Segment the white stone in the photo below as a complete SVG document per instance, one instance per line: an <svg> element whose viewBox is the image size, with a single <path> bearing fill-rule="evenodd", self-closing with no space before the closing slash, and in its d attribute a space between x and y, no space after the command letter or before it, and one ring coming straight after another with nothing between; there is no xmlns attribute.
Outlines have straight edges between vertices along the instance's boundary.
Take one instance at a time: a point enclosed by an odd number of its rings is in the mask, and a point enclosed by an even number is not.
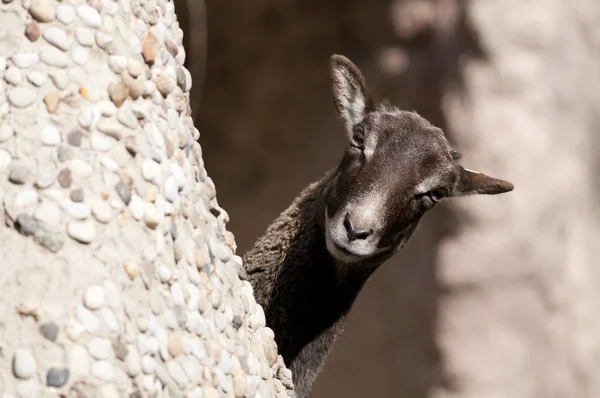
<svg viewBox="0 0 600 398"><path fill-rule="evenodd" d="M66 53L62 51L55 47L47 46L42 49L40 54L40 58L44 63L48 65L53 66L60 68L66 68L69 64L69 58Z"/></svg>
<svg viewBox="0 0 600 398"><path fill-rule="evenodd" d="M37 204L39 196L36 190L29 188L25 188L16 194L14 201L14 205L18 208L23 208L31 206Z"/></svg>
<svg viewBox="0 0 600 398"><path fill-rule="evenodd" d="M65 335L70 339L73 341L77 341L81 335L83 333L86 331L85 327L75 319L71 318L68 322L65 328Z"/></svg>
<svg viewBox="0 0 600 398"><path fill-rule="evenodd" d="M144 203L142 199L138 195L134 194L133 194L130 202L128 207L129 207L131 213L134 219L138 221L142 219L144 215Z"/></svg>
<svg viewBox="0 0 600 398"><path fill-rule="evenodd" d="M102 134L94 132L90 134L90 144L93 149L100 152L104 152L109 151L112 147L112 143L111 139L107 137Z"/></svg>
<svg viewBox="0 0 600 398"><path fill-rule="evenodd" d="M16 350L13 359L13 372L16 377L22 379L27 379L34 375L37 369L37 364L30 350L22 348Z"/></svg>
<svg viewBox="0 0 600 398"><path fill-rule="evenodd" d="M84 304L88 309L93 310L97 310L105 305L105 298L104 291L102 286L97 285L93 285L88 287L85 293L84 298Z"/></svg>
<svg viewBox="0 0 600 398"><path fill-rule="evenodd" d="M96 315L84 307L78 305L75 311L75 315L77 319L81 324L87 332L93 333L97 332L100 328L100 321Z"/></svg>
<svg viewBox="0 0 600 398"><path fill-rule="evenodd" d="M37 71L33 71L29 73L27 77L30 82L34 85L38 87L40 87L44 85L47 79L46 75L44 73Z"/></svg>
<svg viewBox="0 0 600 398"><path fill-rule="evenodd" d="M170 268L166 267L168 266L160 265L158 271L161 282L166 283L172 279L173 273Z"/></svg>
<svg viewBox="0 0 600 398"><path fill-rule="evenodd" d="M146 159L143 163L142 168L142 175L147 181L155 183L156 185L160 185L161 181L161 170L160 165L156 162L150 159Z"/></svg>
<svg viewBox="0 0 600 398"><path fill-rule="evenodd" d="M89 56L89 50L86 48L81 46L77 46L72 49L71 54L71 58L73 62L81 66L85 65L87 63Z"/></svg>
<svg viewBox="0 0 600 398"><path fill-rule="evenodd" d="M51 79L57 88L61 90L65 89L69 83L68 76L65 71L59 70L53 70L55 71L50 71L48 74Z"/></svg>
<svg viewBox="0 0 600 398"><path fill-rule="evenodd" d="M0 142L4 142L13 137L14 135L14 130L12 126L8 123L3 123L0 127Z"/></svg>
<svg viewBox="0 0 600 398"><path fill-rule="evenodd" d="M178 188L180 190L184 188L186 183L186 178L185 174L179 165L175 163L171 163L171 172L174 178Z"/></svg>
<svg viewBox="0 0 600 398"><path fill-rule="evenodd" d="M172 361L167 363L167 368L170 374L173 379L181 389L185 389L188 385L189 381L182 367L176 362Z"/></svg>
<svg viewBox="0 0 600 398"><path fill-rule="evenodd" d="M37 383L33 380L27 380L25 381L21 381L16 384L15 390L19 398L38 398L38 387ZM2 398L5 398L6 394L3 394ZM14 396L10 396L6 398L11 398Z"/></svg>
<svg viewBox="0 0 600 398"><path fill-rule="evenodd" d="M97 106L97 108L102 116L106 117L110 117L114 115L116 111L116 107L112 101L106 100L102 100L104 101L99 102Z"/></svg>
<svg viewBox="0 0 600 398"><path fill-rule="evenodd" d="M68 37L66 33L63 29L53 26L49 26L44 29L42 33L42 37L48 42L61 50L66 51L71 47L71 41Z"/></svg>
<svg viewBox="0 0 600 398"><path fill-rule="evenodd" d="M129 45L131 50L133 54L138 55L142 54L142 47L141 42L137 36L133 35L132 34L129 38Z"/></svg>
<svg viewBox="0 0 600 398"><path fill-rule="evenodd" d="M98 388L98 397L107 398L120 398L121 396L117 388L114 384L105 384ZM120 383L116 380L116 384Z"/></svg>
<svg viewBox="0 0 600 398"><path fill-rule="evenodd" d="M129 345L128 349L128 353L125 359L125 363L128 376L134 377L138 375L142 372L142 368L140 356L138 352L135 347Z"/></svg>
<svg viewBox="0 0 600 398"><path fill-rule="evenodd" d="M110 332L117 333L120 331L119 323L116 316L115 311L109 308L102 308L100 311L101 316L107 328Z"/></svg>
<svg viewBox="0 0 600 398"><path fill-rule="evenodd" d="M100 15L96 9L90 6L86 5L81 5L77 7L77 14L85 24L91 27L97 28L101 26L102 20Z"/></svg>
<svg viewBox="0 0 600 398"><path fill-rule="evenodd" d="M0 149L0 172L1 172L8 169L12 161L12 157L10 153L4 149Z"/></svg>
<svg viewBox="0 0 600 398"><path fill-rule="evenodd" d="M57 228L60 224L60 211L59 207L55 204L51 202L43 202L36 210L34 216L37 221L49 227L53 228Z"/></svg>
<svg viewBox="0 0 600 398"><path fill-rule="evenodd" d="M87 350L83 346L79 345L75 345L70 349L68 357L68 364L70 372L74 375L79 376L88 376L90 372L90 361L89 356Z"/></svg>
<svg viewBox="0 0 600 398"><path fill-rule="evenodd" d="M18 53L10 57L15 66L21 69L25 69L29 68L38 62L40 58L37 53ZM1 72L1 67L0 70Z"/></svg>
<svg viewBox="0 0 600 398"><path fill-rule="evenodd" d="M178 189L177 185L173 176L169 176L166 180L164 186L164 188L165 198L169 201L174 203L178 196Z"/></svg>
<svg viewBox="0 0 600 398"><path fill-rule="evenodd" d="M103 360L108 359L113 357L114 355L112 344L108 339L96 337L93 337L90 341L88 345L88 351L95 359L99 360Z"/></svg>
<svg viewBox="0 0 600 398"><path fill-rule="evenodd" d="M101 158L100 162L104 168L111 172L114 172L118 170L119 166L115 160L107 156L105 156Z"/></svg>
<svg viewBox="0 0 600 398"><path fill-rule="evenodd" d="M113 42L113 38L112 35L99 31L97 31L95 35L95 40L97 45L101 48L106 50Z"/></svg>
<svg viewBox="0 0 600 398"><path fill-rule="evenodd" d="M6 70L7 62L7 58L4 56L0 56L0 73L2 73Z"/></svg>
<svg viewBox="0 0 600 398"><path fill-rule="evenodd" d="M108 60L108 64L110 68L113 72L117 74L121 74L127 67L127 58L123 56L118 56L112 55L114 56L110 56Z"/></svg>
<svg viewBox="0 0 600 398"><path fill-rule="evenodd" d="M61 135L57 128L52 125L46 125L41 129L40 134L40 139L43 144L49 146L55 146L61 143Z"/></svg>
<svg viewBox="0 0 600 398"><path fill-rule="evenodd" d="M96 231L95 224L91 221L73 221L68 224L67 231L70 237L82 243L89 243L93 241L96 237Z"/></svg>
<svg viewBox="0 0 600 398"><path fill-rule="evenodd" d="M78 43L82 46L89 47L93 46L95 41L93 32L89 29L88 28L78 27L75 31L75 37Z"/></svg>
<svg viewBox="0 0 600 398"><path fill-rule="evenodd" d="M72 217L77 220L83 220L88 218L91 214L91 207L87 203L81 202L73 202L67 199L63 203L63 207L68 214Z"/></svg>
<svg viewBox="0 0 600 398"><path fill-rule="evenodd" d="M78 117L78 121L80 126L88 130L92 130L97 123L100 119L101 115L98 109L89 107L80 111Z"/></svg>
<svg viewBox="0 0 600 398"><path fill-rule="evenodd" d="M7 82L13 85L19 85L22 81L22 77L21 73L18 68L14 67L9 67L6 71L4 77Z"/></svg>
<svg viewBox="0 0 600 398"><path fill-rule="evenodd" d="M75 11L71 5L65 3L61 3L57 6L56 11L56 18L62 23L66 25L70 24L74 21L75 15Z"/></svg>
<svg viewBox="0 0 600 398"><path fill-rule="evenodd" d="M77 159L73 159L70 164L68 168L72 171L71 172L79 176L86 178L92 175L94 170L92 166L88 163L84 161Z"/></svg>
<svg viewBox="0 0 600 398"><path fill-rule="evenodd" d="M36 101L37 97L37 92L29 88L16 87L9 91L8 94L9 101L17 108L23 108L27 107L31 105Z"/></svg>
<svg viewBox="0 0 600 398"><path fill-rule="evenodd" d="M112 381L114 378L114 370L112 366L109 362L105 361L97 361L92 365L91 372L92 376L104 381Z"/></svg>
<svg viewBox="0 0 600 398"><path fill-rule="evenodd" d="M110 206L107 202L100 199L93 199L89 201L94 217L99 221L103 223L107 223L113 218L113 214L112 210Z"/></svg>
<svg viewBox="0 0 600 398"><path fill-rule="evenodd" d="M142 371L146 374L153 374L155 370L156 366L156 362L155 361L152 357L148 355L144 355L141 360L141 367Z"/></svg>
<svg viewBox="0 0 600 398"><path fill-rule="evenodd" d="M156 228L161 221L160 216L155 206L151 203L147 202L143 202L143 206L144 220L145 224L150 228Z"/></svg>

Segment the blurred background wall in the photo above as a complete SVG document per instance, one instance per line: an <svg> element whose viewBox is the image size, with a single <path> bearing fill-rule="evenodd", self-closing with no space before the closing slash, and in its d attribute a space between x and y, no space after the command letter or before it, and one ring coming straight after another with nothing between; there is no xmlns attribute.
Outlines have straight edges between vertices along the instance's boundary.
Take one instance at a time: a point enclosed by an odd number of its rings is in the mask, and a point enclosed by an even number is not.
<svg viewBox="0 0 600 398"><path fill-rule="evenodd" d="M327 65L331 53L343 53L362 69L375 98L387 98L403 108L416 110L446 131L452 142L465 153L465 165L514 182L517 190L508 195L450 200L427 215L406 250L381 268L371 279L352 310L346 328L314 390L313 397L499 398L504 397L600 397L600 237L597 198L599 192L600 62L600 3L596 0L302 0L176 0L178 14L187 39L188 65L194 77L193 109L208 172L215 181L221 205L228 211L241 255L303 187L337 164L346 142L330 98Z"/></svg>

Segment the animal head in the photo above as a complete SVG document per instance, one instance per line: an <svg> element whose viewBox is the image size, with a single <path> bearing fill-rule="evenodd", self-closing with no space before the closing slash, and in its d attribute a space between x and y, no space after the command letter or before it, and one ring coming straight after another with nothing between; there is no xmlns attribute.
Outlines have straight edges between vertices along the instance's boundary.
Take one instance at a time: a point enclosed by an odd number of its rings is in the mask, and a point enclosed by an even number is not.
<svg viewBox="0 0 600 398"><path fill-rule="evenodd" d="M349 144L325 194L325 235L328 252L338 260L347 263L360 262L399 250L408 240L424 213L431 209L444 198L477 194L498 194L513 190L511 183L463 168L459 163L460 155L450 145L442 131L414 112L407 112L386 104L376 106L371 97L362 74L354 64L343 56L335 55L331 57L330 68L333 99L348 138Z"/></svg>

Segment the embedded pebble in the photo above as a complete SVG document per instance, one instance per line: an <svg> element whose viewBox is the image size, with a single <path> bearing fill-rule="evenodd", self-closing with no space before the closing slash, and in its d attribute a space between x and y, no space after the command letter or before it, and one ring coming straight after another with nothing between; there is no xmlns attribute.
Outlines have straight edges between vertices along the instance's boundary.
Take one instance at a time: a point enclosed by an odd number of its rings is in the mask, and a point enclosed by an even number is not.
<svg viewBox="0 0 600 398"><path fill-rule="evenodd" d="M51 228L57 228L60 224L60 211L57 205L52 202L43 202L36 210L34 216L37 221L42 224Z"/></svg>
<svg viewBox="0 0 600 398"><path fill-rule="evenodd" d="M67 135L67 141L70 145L78 147L81 146L81 142L82 134L80 130L74 130Z"/></svg>
<svg viewBox="0 0 600 398"><path fill-rule="evenodd" d="M46 106L49 113L55 113L57 109L60 102L60 96L55 92L51 92L44 96L43 100Z"/></svg>
<svg viewBox="0 0 600 398"><path fill-rule="evenodd" d="M62 23L66 25L71 24L74 20L75 16L75 12L74 8L70 5L65 3L60 3L56 8L56 18Z"/></svg>
<svg viewBox="0 0 600 398"><path fill-rule="evenodd" d="M77 41L81 46L90 47L94 45L95 41L94 35L92 31L88 28L78 27L75 31L75 37Z"/></svg>
<svg viewBox="0 0 600 398"><path fill-rule="evenodd" d="M84 303L87 308L91 310L95 310L101 308L105 303L105 298L104 291L102 287L98 285L94 285L87 288L84 297Z"/></svg>
<svg viewBox="0 0 600 398"><path fill-rule="evenodd" d="M5 124L0 125L0 142L2 142L6 141L14 136L14 131L13 127L9 124L7 123L3 123Z"/></svg>
<svg viewBox="0 0 600 398"><path fill-rule="evenodd" d="M26 25L25 32L25 36L32 42L34 42L38 40L41 34L41 31L39 25L36 21L32 21Z"/></svg>
<svg viewBox="0 0 600 398"><path fill-rule="evenodd" d="M72 174L70 170L66 169L63 169L59 174L57 178L58 181L61 187L65 188L69 188L71 186L72 182Z"/></svg>
<svg viewBox="0 0 600 398"><path fill-rule="evenodd" d="M100 322L97 316L86 308L82 306L77 306L75 313L77 319L81 324L84 328L86 330L91 333L94 333L99 330L100 326Z"/></svg>
<svg viewBox="0 0 600 398"><path fill-rule="evenodd" d="M30 172L29 168L25 164L18 162L13 162L9 176L9 181L15 184L24 184L27 180L29 178Z"/></svg>
<svg viewBox="0 0 600 398"><path fill-rule="evenodd" d="M104 381L112 381L115 375L113 367L110 362L104 361L98 361L94 362L91 368L91 372L92 376Z"/></svg>
<svg viewBox="0 0 600 398"><path fill-rule="evenodd" d="M108 93L111 100L117 107L120 107L127 98L129 94L129 89L124 84L120 83L111 83L108 87Z"/></svg>
<svg viewBox="0 0 600 398"><path fill-rule="evenodd" d="M60 68L66 68L69 64L69 60L68 55L64 52L55 47L47 46L49 47L44 47L41 51L40 55L40 59L46 64L52 66Z"/></svg>
<svg viewBox="0 0 600 398"><path fill-rule="evenodd" d="M169 373L173 379L182 390L188 385L189 381L182 367L176 362L172 361L167 363L167 368Z"/></svg>
<svg viewBox="0 0 600 398"><path fill-rule="evenodd" d="M114 356L114 352L113 349L112 344L109 340L102 338L97 337L93 337L90 341L88 345L88 351L95 359L99 360L103 360L108 359Z"/></svg>
<svg viewBox="0 0 600 398"><path fill-rule="evenodd" d="M108 60L108 64L110 69L116 74L121 74L127 67L127 58L123 56L121 56L111 55Z"/></svg>
<svg viewBox="0 0 600 398"><path fill-rule="evenodd" d="M7 64L7 58L4 56L0 56L0 73L2 73L6 70Z"/></svg>
<svg viewBox="0 0 600 398"><path fill-rule="evenodd" d="M38 395L38 386L34 380L29 380L25 381L17 382L15 389L17 395L21 398L36 398ZM10 395L8 396L13 398Z"/></svg>
<svg viewBox="0 0 600 398"><path fill-rule="evenodd" d="M68 224L67 231L69 236L74 239L82 243L86 244L91 242L95 239L96 235L96 231L95 224L89 221L73 221Z"/></svg>
<svg viewBox="0 0 600 398"><path fill-rule="evenodd" d="M31 0L31 3L29 7L29 12L33 18L40 22L50 22L55 19L56 13L55 6L51 0Z"/></svg>
<svg viewBox="0 0 600 398"><path fill-rule="evenodd" d="M97 31L95 35L95 39L97 46L105 50L108 50L109 48L113 43L113 39L112 35L99 31Z"/></svg>
<svg viewBox="0 0 600 398"><path fill-rule="evenodd" d="M108 223L113 217L113 211L109 204L101 199L95 199L90 201L92 212L94 216L99 222L104 223Z"/></svg>
<svg viewBox="0 0 600 398"><path fill-rule="evenodd" d="M177 199L178 193L177 185L173 176L169 176L165 182L164 187L165 197L168 201L173 202Z"/></svg>
<svg viewBox="0 0 600 398"><path fill-rule="evenodd" d="M61 387L66 384L69 378L70 373L67 368L52 368L47 372L46 385L53 387Z"/></svg>
<svg viewBox="0 0 600 398"><path fill-rule="evenodd" d="M60 133L57 128L52 125L45 125L40 132L40 139L43 144L49 146L55 146L61 143L61 137Z"/></svg>
<svg viewBox="0 0 600 398"><path fill-rule="evenodd" d="M156 367L156 363L154 359L148 355L144 355L141 359L141 370L146 374L150 374L154 373Z"/></svg>
<svg viewBox="0 0 600 398"><path fill-rule="evenodd" d="M102 21L100 15L96 9L87 5L81 5L77 7L77 14L82 21L87 25L91 27L97 28L101 26Z"/></svg>
<svg viewBox="0 0 600 398"><path fill-rule="evenodd" d="M37 369L37 364L30 350L26 349L17 349L14 355L13 360L13 372L16 377L22 379L27 379L34 375Z"/></svg>
<svg viewBox="0 0 600 398"><path fill-rule="evenodd" d="M87 63L89 56L89 50L84 47L78 46L74 48L73 48L71 52L71 59L77 64L81 66L85 65Z"/></svg>
<svg viewBox="0 0 600 398"><path fill-rule="evenodd" d="M119 124L113 121L109 120L103 120L97 125L98 130L109 136L118 140L121 139L123 132L123 127Z"/></svg>
<svg viewBox="0 0 600 398"><path fill-rule="evenodd" d="M160 216L156 208L152 203L145 202L143 203L144 219L145 224L149 227L153 229L157 227L160 222Z"/></svg>
<svg viewBox="0 0 600 398"><path fill-rule="evenodd" d="M142 167L142 174L145 179L150 182L160 185L161 181L161 170L160 166L157 162L148 159L143 162Z"/></svg>
<svg viewBox="0 0 600 398"><path fill-rule="evenodd" d="M22 76L21 73L18 68L14 67L9 67L6 71L4 77L7 82L11 84L16 86L20 84L22 80Z"/></svg>
<svg viewBox="0 0 600 398"><path fill-rule="evenodd" d="M80 188L72 191L71 191L70 195L70 199L74 202L83 202L84 200L84 193L82 189Z"/></svg>
<svg viewBox="0 0 600 398"><path fill-rule="evenodd" d="M82 177L86 178L92 175L93 173L93 167L88 163L84 161L77 159L73 159L69 167L72 172Z"/></svg>
<svg viewBox="0 0 600 398"><path fill-rule="evenodd" d="M27 75L27 79L34 85L38 87L40 87L44 85L47 79L45 74L42 73L38 71L32 71Z"/></svg>
<svg viewBox="0 0 600 398"><path fill-rule="evenodd" d="M49 43L53 45L63 51L67 51L70 48L71 44L66 33L63 29L53 26L49 26L44 29L42 33L42 37Z"/></svg>
<svg viewBox="0 0 600 398"><path fill-rule="evenodd" d="M16 87L9 91L8 92L8 99L15 107L20 108L24 108L29 106L33 104L37 98L37 92L29 88L20 87Z"/></svg>
<svg viewBox="0 0 600 398"><path fill-rule="evenodd" d="M85 376L89 375L90 371L90 361L89 356L87 350L83 346L79 345L75 345L70 349L68 357L68 362L70 371L74 374L81 376Z"/></svg>
<svg viewBox="0 0 600 398"><path fill-rule="evenodd" d="M127 370L127 374L132 377L136 376L142 372L142 368L141 359L139 354L135 348L130 349L125 359L125 365Z"/></svg>
<svg viewBox="0 0 600 398"><path fill-rule="evenodd" d="M91 215L91 207L86 203L80 203L69 201L65 201L64 208L69 215L75 219L79 220L83 220L87 218Z"/></svg>
<svg viewBox="0 0 600 398"><path fill-rule="evenodd" d="M142 199L137 195L132 195L130 200L129 207L131 213L134 219L138 221L142 219L144 215L144 204Z"/></svg>
<svg viewBox="0 0 600 398"><path fill-rule="evenodd" d="M93 149L100 152L104 152L108 151L112 148L113 144L111 140L107 137L101 134L97 133L91 133L90 138L90 144Z"/></svg>
<svg viewBox="0 0 600 398"><path fill-rule="evenodd" d="M132 197L130 188L125 182L121 181L120 181L115 185L115 189L118 194L126 205L130 203Z"/></svg>
<svg viewBox="0 0 600 398"><path fill-rule="evenodd" d="M40 325L40 333L47 339L53 342L56 341L57 337L58 337L59 329L57 324L53 322L47 322Z"/></svg>

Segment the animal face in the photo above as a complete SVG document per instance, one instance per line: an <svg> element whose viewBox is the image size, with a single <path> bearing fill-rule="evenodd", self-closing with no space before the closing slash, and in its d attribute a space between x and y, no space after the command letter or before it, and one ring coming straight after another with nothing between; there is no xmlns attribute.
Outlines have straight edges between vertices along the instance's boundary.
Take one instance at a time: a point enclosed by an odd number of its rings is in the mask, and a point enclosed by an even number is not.
<svg viewBox="0 0 600 398"><path fill-rule="evenodd" d="M497 194L512 190L513 186L508 182L467 170L460 165L458 152L451 148L442 131L415 113L404 111L386 104L375 107L360 71L345 57L334 55L331 60L332 90L335 104L349 139L349 144L326 192L325 221L325 235L328 252L338 260L347 263L357 262L399 250L408 240L424 213L434 207L436 203L446 197L476 194Z"/></svg>

